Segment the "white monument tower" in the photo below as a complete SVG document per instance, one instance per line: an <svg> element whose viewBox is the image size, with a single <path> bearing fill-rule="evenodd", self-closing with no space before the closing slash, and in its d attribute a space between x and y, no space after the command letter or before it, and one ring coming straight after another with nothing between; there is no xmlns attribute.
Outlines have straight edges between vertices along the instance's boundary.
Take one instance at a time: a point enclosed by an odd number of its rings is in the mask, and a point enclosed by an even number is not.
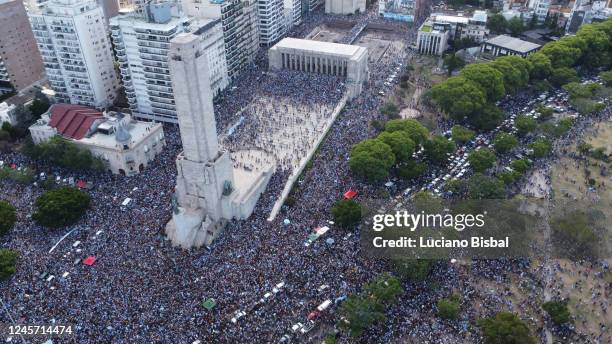
<svg viewBox="0 0 612 344"><path fill-rule="evenodd" d="M169 53L169 65L183 150L177 157L177 181L175 193L173 219L166 225L166 233L175 245L179 245L185 248L210 244L223 228L227 220L234 218L246 218L250 215L257 200L267 184L272 171L266 171L259 175L248 176L241 184L242 192L235 187L232 163L229 153L219 149L210 85L207 59L199 37L193 34L183 33L176 36L171 42Z"/></svg>

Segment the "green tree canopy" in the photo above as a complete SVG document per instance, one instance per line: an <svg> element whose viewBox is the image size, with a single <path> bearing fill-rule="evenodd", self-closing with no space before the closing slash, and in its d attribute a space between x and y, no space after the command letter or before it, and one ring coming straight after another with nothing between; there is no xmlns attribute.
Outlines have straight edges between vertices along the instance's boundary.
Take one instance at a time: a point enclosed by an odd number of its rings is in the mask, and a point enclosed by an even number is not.
<svg viewBox="0 0 612 344"><path fill-rule="evenodd" d="M379 134L378 139L388 145L392 150L395 156L397 164L398 163L406 162L410 160L415 150L416 146L414 142L410 138L407 131L403 131L387 132L386 131Z"/></svg>
<svg viewBox="0 0 612 344"><path fill-rule="evenodd" d="M16 251L8 249L0 248L0 281L7 280L12 275L16 272L16 263L18 258L18 254Z"/></svg>
<svg viewBox="0 0 612 344"><path fill-rule="evenodd" d="M518 139L513 135L509 133L501 132L495 135L493 140L493 144L495 149L498 153L505 153L509 151L515 147L518 143Z"/></svg>
<svg viewBox="0 0 612 344"><path fill-rule="evenodd" d="M522 159L515 160L510 163L510 167L516 171L522 174L526 172L530 166L530 164L526 158Z"/></svg>
<svg viewBox="0 0 612 344"><path fill-rule="evenodd" d="M601 89L600 85L596 83L586 84L584 85L578 82L571 82L562 86L563 89L567 91L572 99L581 98L590 98L594 95L597 90Z"/></svg>
<svg viewBox="0 0 612 344"><path fill-rule="evenodd" d="M406 259L394 259L391 263L393 271L403 280L406 281L416 282L425 280L431 271L435 262L430 259L420 259L416 260Z"/></svg>
<svg viewBox="0 0 612 344"><path fill-rule="evenodd" d="M591 69L609 65L611 59L609 54L612 38L612 36L608 36L605 31L599 30L597 26L584 25L577 31L577 36L583 40L586 44L586 48L583 52L582 62L587 68Z"/></svg>
<svg viewBox="0 0 612 344"><path fill-rule="evenodd" d="M453 140L457 143L459 144L463 144L472 140L475 136L475 132L463 126L459 125L454 125L451 130Z"/></svg>
<svg viewBox="0 0 612 344"><path fill-rule="evenodd" d="M537 122L532 118L525 115L520 115L515 118L515 126L517 129L518 133L520 136L524 136L529 133L535 130L537 126Z"/></svg>
<svg viewBox="0 0 612 344"><path fill-rule="evenodd" d="M552 148L552 144L548 140L541 138L539 138L527 147L534 150L533 151L533 155L537 158L541 158L546 156L551 153Z"/></svg>
<svg viewBox="0 0 612 344"><path fill-rule="evenodd" d="M504 116L503 112L495 105L487 102L481 111L475 114L470 118L469 117L469 122L476 128L482 130L490 130L496 127L502 120Z"/></svg>
<svg viewBox="0 0 612 344"><path fill-rule="evenodd" d="M443 61L444 65L447 69L447 74L448 76L452 75L452 72L464 66L465 65L465 61L458 55L454 53L450 53L445 56Z"/></svg>
<svg viewBox="0 0 612 344"><path fill-rule="evenodd" d="M580 49L574 48L561 44L558 42L552 42L545 44L539 52L549 57L553 68L572 67L576 62L581 55Z"/></svg>
<svg viewBox="0 0 612 344"><path fill-rule="evenodd" d="M514 314L506 312L499 312L494 317L479 319L478 324L482 330L485 343L488 344L534 344L536 343L535 339L531 336L528 326Z"/></svg>
<svg viewBox="0 0 612 344"><path fill-rule="evenodd" d="M414 119L394 119L386 122L385 127L385 131L390 132L401 131L405 131L413 142L418 146L423 144L427 139L429 135L429 131L418 121Z"/></svg>
<svg viewBox="0 0 612 344"><path fill-rule="evenodd" d="M90 199L89 195L75 188L69 187L61 187L56 189L48 190L36 200L36 210L32 217L39 225L51 228L59 228L76 223L83 214L85 210L89 208Z"/></svg>
<svg viewBox="0 0 612 344"><path fill-rule="evenodd" d="M553 321L557 325L561 325L570 322L570 312L567 306L567 302L555 300L556 301L548 301L543 304L542 307L549 315Z"/></svg>
<svg viewBox="0 0 612 344"><path fill-rule="evenodd" d="M473 82L458 76L452 77L434 86L431 91L431 95L433 99L445 113L449 114L453 118L459 120L463 120L482 110L486 102L485 96L480 87Z"/></svg>
<svg viewBox="0 0 612 344"><path fill-rule="evenodd" d="M473 168L475 172L483 172L492 167L493 167L496 161L496 156L492 149L485 148L484 149L476 150L472 151L468 156L468 160Z"/></svg>
<svg viewBox="0 0 612 344"><path fill-rule="evenodd" d="M373 281L368 283L364 286L364 291L368 296L372 297L382 304L391 304L396 301L397 297L403 294L403 289L399 279L388 274L382 274Z"/></svg>
<svg viewBox="0 0 612 344"><path fill-rule="evenodd" d="M531 54L527 57L527 61L531 63L532 67L530 71L530 77L533 79L537 79L542 80L546 78L551 74L552 70L552 63L550 58L546 55L540 52L535 53Z"/></svg>
<svg viewBox="0 0 612 344"><path fill-rule="evenodd" d="M524 87L528 84L529 80L530 71L532 67L529 61L518 56L503 56L495 59L491 64L492 67L498 70L502 73L503 77L505 90L509 92L515 92L519 89Z"/></svg>
<svg viewBox="0 0 612 344"><path fill-rule="evenodd" d="M348 330L352 337L359 337L368 327L377 322L381 322L385 320L384 306L372 298L366 296L356 295L350 295L341 305L339 311L341 318L338 324L341 328Z"/></svg>
<svg viewBox="0 0 612 344"><path fill-rule="evenodd" d="M580 80L575 69L568 67L562 67L560 68L553 69L551 76L550 75L549 80L554 86L560 87L565 84L573 82L577 82Z"/></svg>
<svg viewBox="0 0 612 344"><path fill-rule="evenodd" d="M446 139L445 137L437 135L437 136L432 137L432 139L428 141L424 144L425 152L426 157L432 162L437 163L441 163L447 159L447 153L451 153L454 151L455 147L454 143Z"/></svg>
<svg viewBox="0 0 612 344"><path fill-rule="evenodd" d="M403 164L399 167L398 172L399 177L405 180L410 180L418 177L424 173L427 169L427 165L421 162L417 162L413 160L410 160Z"/></svg>
<svg viewBox="0 0 612 344"><path fill-rule="evenodd" d="M503 34L505 33L508 26L508 23L504 16L500 14L494 14L488 18L486 26L492 33L499 34Z"/></svg>
<svg viewBox="0 0 612 344"><path fill-rule="evenodd" d="M445 299L440 299L437 303L437 313L440 318L450 320L455 320L458 318L460 307L460 298L458 294L452 294L449 298Z"/></svg>
<svg viewBox="0 0 612 344"><path fill-rule="evenodd" d="M468 194L471 199L505 199L505 188L503 182L497 179L478 173L476 173L469 179L468 184Z"/></svg>
<svg viewBox="0 0 612 344"><path fill-rule="evenodd" d="M9 203L4 201L0 201L0 237L8 233L8 231L12 229L16 221L16 211L14 207Z"/></svg>
<svg viewBox="0 0 612 344"><path fill-rule="evenodd" d="M611 71L600 72L599 76L604 84L605 85L609 87L612 86L612 71Z"/></svg>
<svg viewBox="0 0 612 344"><path fill-rule="evenodd" d="M508 21L508 29L509 29L512 36L516 37L520 35L521 33L525 31L525 28L523 22L521 18L515 16Z"/></svg>
<svg viewBox="0 0 612 344"><path fill-rule="evenodd" d="M488 63L477 63L468 65L461 70L460 75L466 79L471 81L480 87L481 90L485 95L488 101L493 102L501 99L505 96L505 92L503 74L498 70L494 68Z"/></svg>
<svg viewBox="0 0 612 344"><path fill-rule="evenodd" d="M358 224L361 220L362 214L362 210L361 205L356 201L351 199L349 200L340 200L335 203L331 210L335 223L344 228L352 228Z"/></svg>
<svg viewBox="0 0 612 344"><path fill-rule="evenodd" d="M59 136L55 136L48 141L36 145L30 140L26 141L22 147L21 152L27 156L34 160L42 160L47 161L55 165L75 170L88 170L101 171L105 169L105 164L99 159L93 156L89 150L82 149L75 144Z"/></svg>

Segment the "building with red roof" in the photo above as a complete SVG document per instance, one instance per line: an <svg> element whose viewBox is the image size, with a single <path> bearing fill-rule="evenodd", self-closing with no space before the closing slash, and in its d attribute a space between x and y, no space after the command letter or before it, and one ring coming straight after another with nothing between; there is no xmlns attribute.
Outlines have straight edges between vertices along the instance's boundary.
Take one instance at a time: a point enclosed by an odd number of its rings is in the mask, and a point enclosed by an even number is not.
<svg viewBox="0 0 612 344"><path fill-rule="evenodd" d="M54 103L44 115L34 124L29 129L33 140L35 144L46 142L55 136L59 136L89 150L92 154L106 162L110 171L117 174L132 175L142 171L161 151L165 143L162 125L158 123L138 121L132 119L129 115L113 112L104 113L92 108L81 105Z"/></svg>

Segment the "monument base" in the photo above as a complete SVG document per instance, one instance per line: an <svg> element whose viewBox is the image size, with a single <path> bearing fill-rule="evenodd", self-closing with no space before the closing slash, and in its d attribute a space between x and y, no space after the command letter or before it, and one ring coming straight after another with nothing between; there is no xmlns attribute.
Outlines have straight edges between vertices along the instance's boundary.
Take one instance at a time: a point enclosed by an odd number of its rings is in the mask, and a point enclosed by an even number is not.
<svg viewBox="0 0 612 344"><path fill-rule="evenodd" d="M167 223L165 232L167 236L171 241L174 246L179 246L185 249L194 247L198 248L204 245L209 246L221 231L225 225L226 221L212 221L210 217L205 217L203 212L193 211L178 207L178 213L173 213L172 219Z"/></svg>

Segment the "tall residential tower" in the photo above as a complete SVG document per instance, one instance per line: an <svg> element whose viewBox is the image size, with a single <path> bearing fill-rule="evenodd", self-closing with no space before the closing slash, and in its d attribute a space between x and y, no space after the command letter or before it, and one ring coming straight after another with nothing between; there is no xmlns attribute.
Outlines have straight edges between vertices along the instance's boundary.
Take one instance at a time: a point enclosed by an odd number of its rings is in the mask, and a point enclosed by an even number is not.
<svg viewBox="0 0 612 344"><path fill-rule="evenodd" d="M114 68L111 47L105 27L105 18L101 7L93 0L49 0L37 11L30 12L30 20L46 70L48 80L51 87L55 92L55 97L58 101L91 106L98 108L104 108L110 106L115 98L118 85L118 81Z"/></svg>

